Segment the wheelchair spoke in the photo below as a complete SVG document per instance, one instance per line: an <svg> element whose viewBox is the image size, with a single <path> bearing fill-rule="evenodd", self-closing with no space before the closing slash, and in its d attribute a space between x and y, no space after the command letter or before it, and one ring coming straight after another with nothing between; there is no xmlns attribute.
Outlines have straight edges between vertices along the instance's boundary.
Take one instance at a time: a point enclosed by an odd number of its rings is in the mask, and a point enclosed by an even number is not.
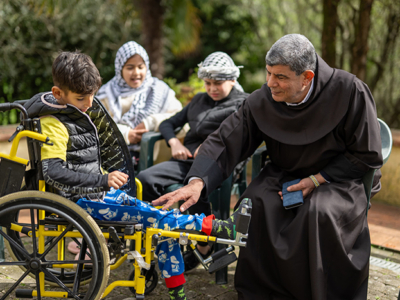
<svg viewBox="0 0 400 300"><path fill-rule="evenodd" d="M12 266L16 265L25 266L29 264L25 261L13 262L13 261L11 262L2 262L1 261L0 266Z"/></svg>
<svg viewBox="0 0 400 300"><path fill-rule="evenodd" d="M92 263L92 260L76 260L66 261L62 261L56 260L58 261L47 261L42 263L42 265L46 265L61 264L87 264ZM2 265L1 262L0 265Z"/></svg>
<svg viewBox="0 0 400 300"><path fill-rule="evenodd" d="M51 237L51 238L46 240L45 245L45 247L52 242L54 242L52 241L56 238L55 237Z"/></svg>
<svg viewBox="0 0 400 300"><path fill-rule="evenodd" d="M75 275L73 289L73 293L77 293L79 289L80 285L81 278L83 269L83 264L78 264ZM79 260L83 260L84 259L87 248L87 245L85 240L83 238L79 255Z"/></svg>
<svg viewBox="0 0 400 300"><path fill-rule="evenodd" d="M35 275L37 276L35 276L36 278L36 283L37 295L37 299L40 300L41 300L41 295L40 280L39 275L40 271L37 271Z"/></svg>
<svg viewBox="0 0 400 300"><path fill-rule="evenodd" d="M5 300L8 296L22 281L30 272L30 269L28 269L19 279L19 280L15 282L13 286L6 292L0 300Z"/></svg>
<svg viewBox="0 0 400 300"><path fill-rule="evenodd" d="M49 252L51 250L57 245L58 241L62 239L66 234L66 233L72 229L73 225L71 224L69 224L65 230L58 236L52 242L48 248L41 254L40 258L42 261L42 258L46 256Z"/></svg>
<svg viewBox="0 0 400 300"><path fill-rule="evenodd" d="M41 268L41 272L42 271L48 276L54 280L54 282L55 282L68 293L68 294L73 296L74 298L75 299L80 300L82 299L78 296L72 293L72 291L66 286L55 276L45 268Z"/></svg>
<svg viewBox="0 0 400 300"><path fill-rule="evenodd" d="M16 250L22 254L26 259L30 259L31 258L29 254L25 249L26 248L21 247L16 241L6 234L1 230L0 231L0 235L2 235L12 246L16 248Z"/></svg>
<svg viewBox="0 0 400 300"><path fill-rule="evenodd" d="M32 209L30 209L31 223L32 234L33 252L33 257L37 257L37 249L36 232L36 227L34 215L34 210Z"/></svg>

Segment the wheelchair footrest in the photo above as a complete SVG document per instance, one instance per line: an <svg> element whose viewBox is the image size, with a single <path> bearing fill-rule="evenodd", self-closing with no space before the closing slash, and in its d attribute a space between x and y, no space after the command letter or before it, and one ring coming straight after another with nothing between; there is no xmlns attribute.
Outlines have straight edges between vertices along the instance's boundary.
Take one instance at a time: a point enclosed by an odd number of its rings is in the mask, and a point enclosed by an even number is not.
<svg viewBox="0 0 400 300"><path fill-rule="evenodd" d="M231 253L221 256L210 264L208 268L208 272L211 274L223 268L236 261L237 259L236 253L232 252ZM225 249L222 250L225 251Z"/></svg>

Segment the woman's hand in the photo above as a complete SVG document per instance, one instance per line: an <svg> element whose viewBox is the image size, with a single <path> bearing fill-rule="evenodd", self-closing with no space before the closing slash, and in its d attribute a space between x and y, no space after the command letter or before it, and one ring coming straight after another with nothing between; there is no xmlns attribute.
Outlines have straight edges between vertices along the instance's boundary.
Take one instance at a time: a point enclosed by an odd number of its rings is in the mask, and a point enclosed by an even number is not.
<svg viewBox="0 0 400 300"><path fill-rule="evenodd" d="M108 186L113 188L118 189L123 185L126 184L129 177L128 175L119 171L114 171L108 174Z"/></svg>
<svg viewBox="0 0 400 300"><path fill-rule="evenodd" d="M142 134L149 131L145 128L143 121L133 129L130 129L128 135L128 137L130 144L139 144L142 138Z"/></svg>
<svg viewBox="0 0 400 300"><path fill-rule="evenodd" d="M288 192L292 192L301 190L303 193L303 198L304 198L310 194L315 188L315 186L311 178L307 177L308 178L303 178L299 183L292 185L291 186L287 188ZM326 182L322 175L321 176L319 172L315 177L321 185L322 184ZM281 191L277 193L280 195L280 196L283 201L283 196Z"/></svg>
<svg viewBox="0 0 400 300"><path fill-rule="evenodd" d="M190 151L176 138L171 138L168 142L171 148L171 153L173 158L183 160L187 160L188 156L189 158L193 157Z"/></svg>

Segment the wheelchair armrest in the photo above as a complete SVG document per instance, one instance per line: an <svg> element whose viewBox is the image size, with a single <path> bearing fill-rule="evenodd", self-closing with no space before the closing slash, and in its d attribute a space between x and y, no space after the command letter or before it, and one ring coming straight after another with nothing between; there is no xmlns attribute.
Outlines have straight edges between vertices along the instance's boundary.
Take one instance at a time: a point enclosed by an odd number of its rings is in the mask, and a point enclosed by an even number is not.
<svg viewBox="0 0 400 300"><path fill-rule="evenodd" d="M15 100L14 103L17 103L23 105L29 101L29 99L24 99L26 100Z"/></svg>
<svg viewBox="0 0 400 300"><path fill-rule="evenodd" d="M263 160L263 156L265 156L267 149L266 151L266 146L265 146L258 148L254 153L252 157L252 179L254 179L260 172L262 167Z"/></svg>

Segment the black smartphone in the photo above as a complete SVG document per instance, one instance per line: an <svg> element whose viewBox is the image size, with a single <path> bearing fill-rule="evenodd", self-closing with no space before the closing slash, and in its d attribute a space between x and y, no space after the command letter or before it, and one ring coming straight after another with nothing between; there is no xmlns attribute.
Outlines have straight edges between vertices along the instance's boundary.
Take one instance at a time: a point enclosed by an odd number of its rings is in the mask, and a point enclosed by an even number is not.
<svg viewBox="0 0 400 300"><path fill-rule="evenodd" d="M303 194L301 190L300 191L288 192L287 189L290 186L299 183L301 179L295 179L297 180L290 181L283 184L282 192L283 196L283 205L285 209L289 209L297 207L302 205L303 203Z"/></svg>

